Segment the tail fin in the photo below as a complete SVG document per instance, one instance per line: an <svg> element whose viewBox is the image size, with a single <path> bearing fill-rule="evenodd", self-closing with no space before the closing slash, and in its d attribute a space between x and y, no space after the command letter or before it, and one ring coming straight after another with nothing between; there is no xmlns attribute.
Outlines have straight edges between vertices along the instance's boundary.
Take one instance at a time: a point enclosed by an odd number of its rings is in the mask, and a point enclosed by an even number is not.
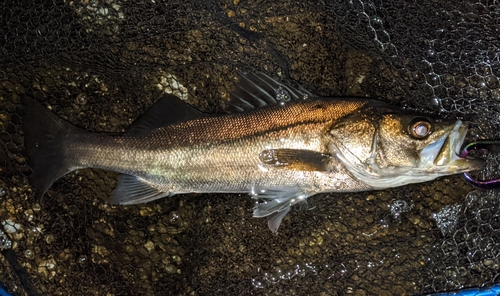
<svg viewBox="0 0 500 296"><path fill-rule="evenodd" d="M73 134L85 132L81 130L53 114L49 109L41 105L33 99L26 96L22 96L21 101L25 107L25 114L23 120L23 128L25 140L25 146L29 159L29 163L33 172L29 177L31 185L36 189L36 194L42 196L51 185L58 179L71 171L71 164L67 162L67 158L65 154L65 144Z"/></svg>

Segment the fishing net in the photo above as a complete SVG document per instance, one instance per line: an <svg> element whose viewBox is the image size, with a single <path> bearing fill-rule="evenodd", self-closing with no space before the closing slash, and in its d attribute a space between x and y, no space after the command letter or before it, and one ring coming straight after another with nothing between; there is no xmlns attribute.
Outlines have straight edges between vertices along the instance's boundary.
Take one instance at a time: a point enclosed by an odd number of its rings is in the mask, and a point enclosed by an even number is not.
<svg viewBox="0 0 500 296"><path fill-rule="evenodd" d="M249 196L225 194L191 194L167 198L141 206L111 206L107 201L116 183L116 174L99 170L81 169L57 181L42 199L36 199L26 178L30 173L23 145L21 96L33 97L73 124L93 132L122 132L164 93L175 94L205 112L219 112L239 70L256 69L304 87L322 96L361 96L377 98L402 107L472 122L468 140L500 138L499 102L500 98L500 43L498 38L500 6L496 1L295 1L127 1L123 0L7 1L0 2L0 251L0 282L15 295L234 295L251 294L292 295L365 295L420 294L488 285L500 282L500 200L497 191L474 190L458 176L445 177L436 181L377 192L319 195L309 198L308 204L293 208L276 235L268 231L265 219L251 218L253 204ZM497 155L484 155L489 165L478 177L494 178L500 163Z"/></svg>

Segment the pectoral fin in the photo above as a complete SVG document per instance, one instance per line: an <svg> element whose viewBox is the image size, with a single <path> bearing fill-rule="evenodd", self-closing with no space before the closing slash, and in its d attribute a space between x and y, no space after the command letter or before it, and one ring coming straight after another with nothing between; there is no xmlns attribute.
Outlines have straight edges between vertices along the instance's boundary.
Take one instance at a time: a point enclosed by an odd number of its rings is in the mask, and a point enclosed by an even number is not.
<svg viewBox="0 0 500 296"><path fill-rule="evenodd" d="M268 225L269 229L273 232L277 232L282 220L290 210L290 207L298 203L306 201L307 197L315 194L315 192L301 190L300 188L286 187L284 188L270 188L266 189L262 188L253 188L252 193L254 199L258 200L253 212L253 217L257 217L257 218L269 216Z"/></svg>
<svg viewBox="0 0 500 296"><path fill-rule="evenodd" d="M147 181L138 177L124 174L120 175L116 189L113 191L112 196L110 203L113 204L128 205L145 203L170 195L169 193L161 191L157 189L150 186Z"/></svg>
<svg viewBox="0 0 500 296"><path fill-rule="evenodd" d="M270 149L268 150L264 150L258 155L261 162L269 166L278 167L303 171L327 171L327 165L332 156L314 151L309 150L289 149Z"/></svg>

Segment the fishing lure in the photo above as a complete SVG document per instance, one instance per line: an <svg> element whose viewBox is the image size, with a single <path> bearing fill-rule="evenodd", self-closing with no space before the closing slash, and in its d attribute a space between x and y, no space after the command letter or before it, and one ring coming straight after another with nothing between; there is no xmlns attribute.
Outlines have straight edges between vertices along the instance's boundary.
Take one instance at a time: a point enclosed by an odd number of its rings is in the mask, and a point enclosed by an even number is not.
<svg viewBox="0 0 500 296"><path fill-rule="evenodd" d="M485 140L483 141L478 141L470 143L462 150L459 156L462 158L466 158L470 152L475 151L483 151L493 153L500 153L500 140ZM500 188L500 178L493 179L489 180L479 180L471 176L469 173L465 172L463 175L466 181L467 181L474 186L479 188L486 189L493 189Z"/></svg>

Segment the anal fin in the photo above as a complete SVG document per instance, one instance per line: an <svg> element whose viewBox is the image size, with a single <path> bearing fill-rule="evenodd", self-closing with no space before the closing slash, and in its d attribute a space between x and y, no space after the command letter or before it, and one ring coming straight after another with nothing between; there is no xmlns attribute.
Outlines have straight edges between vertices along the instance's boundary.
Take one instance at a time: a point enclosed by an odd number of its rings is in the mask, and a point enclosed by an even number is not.
<svg viewBox="0 0 500 296"><path fill-rule="evenodd" d="M147 181L141 178L132 175L122 174L119 178L117 187L115 189L112 194L112 197L110 203L112 204L129 205L145 203L170 195L169 193L161 191L157 189L150 186Z"/></svg>

